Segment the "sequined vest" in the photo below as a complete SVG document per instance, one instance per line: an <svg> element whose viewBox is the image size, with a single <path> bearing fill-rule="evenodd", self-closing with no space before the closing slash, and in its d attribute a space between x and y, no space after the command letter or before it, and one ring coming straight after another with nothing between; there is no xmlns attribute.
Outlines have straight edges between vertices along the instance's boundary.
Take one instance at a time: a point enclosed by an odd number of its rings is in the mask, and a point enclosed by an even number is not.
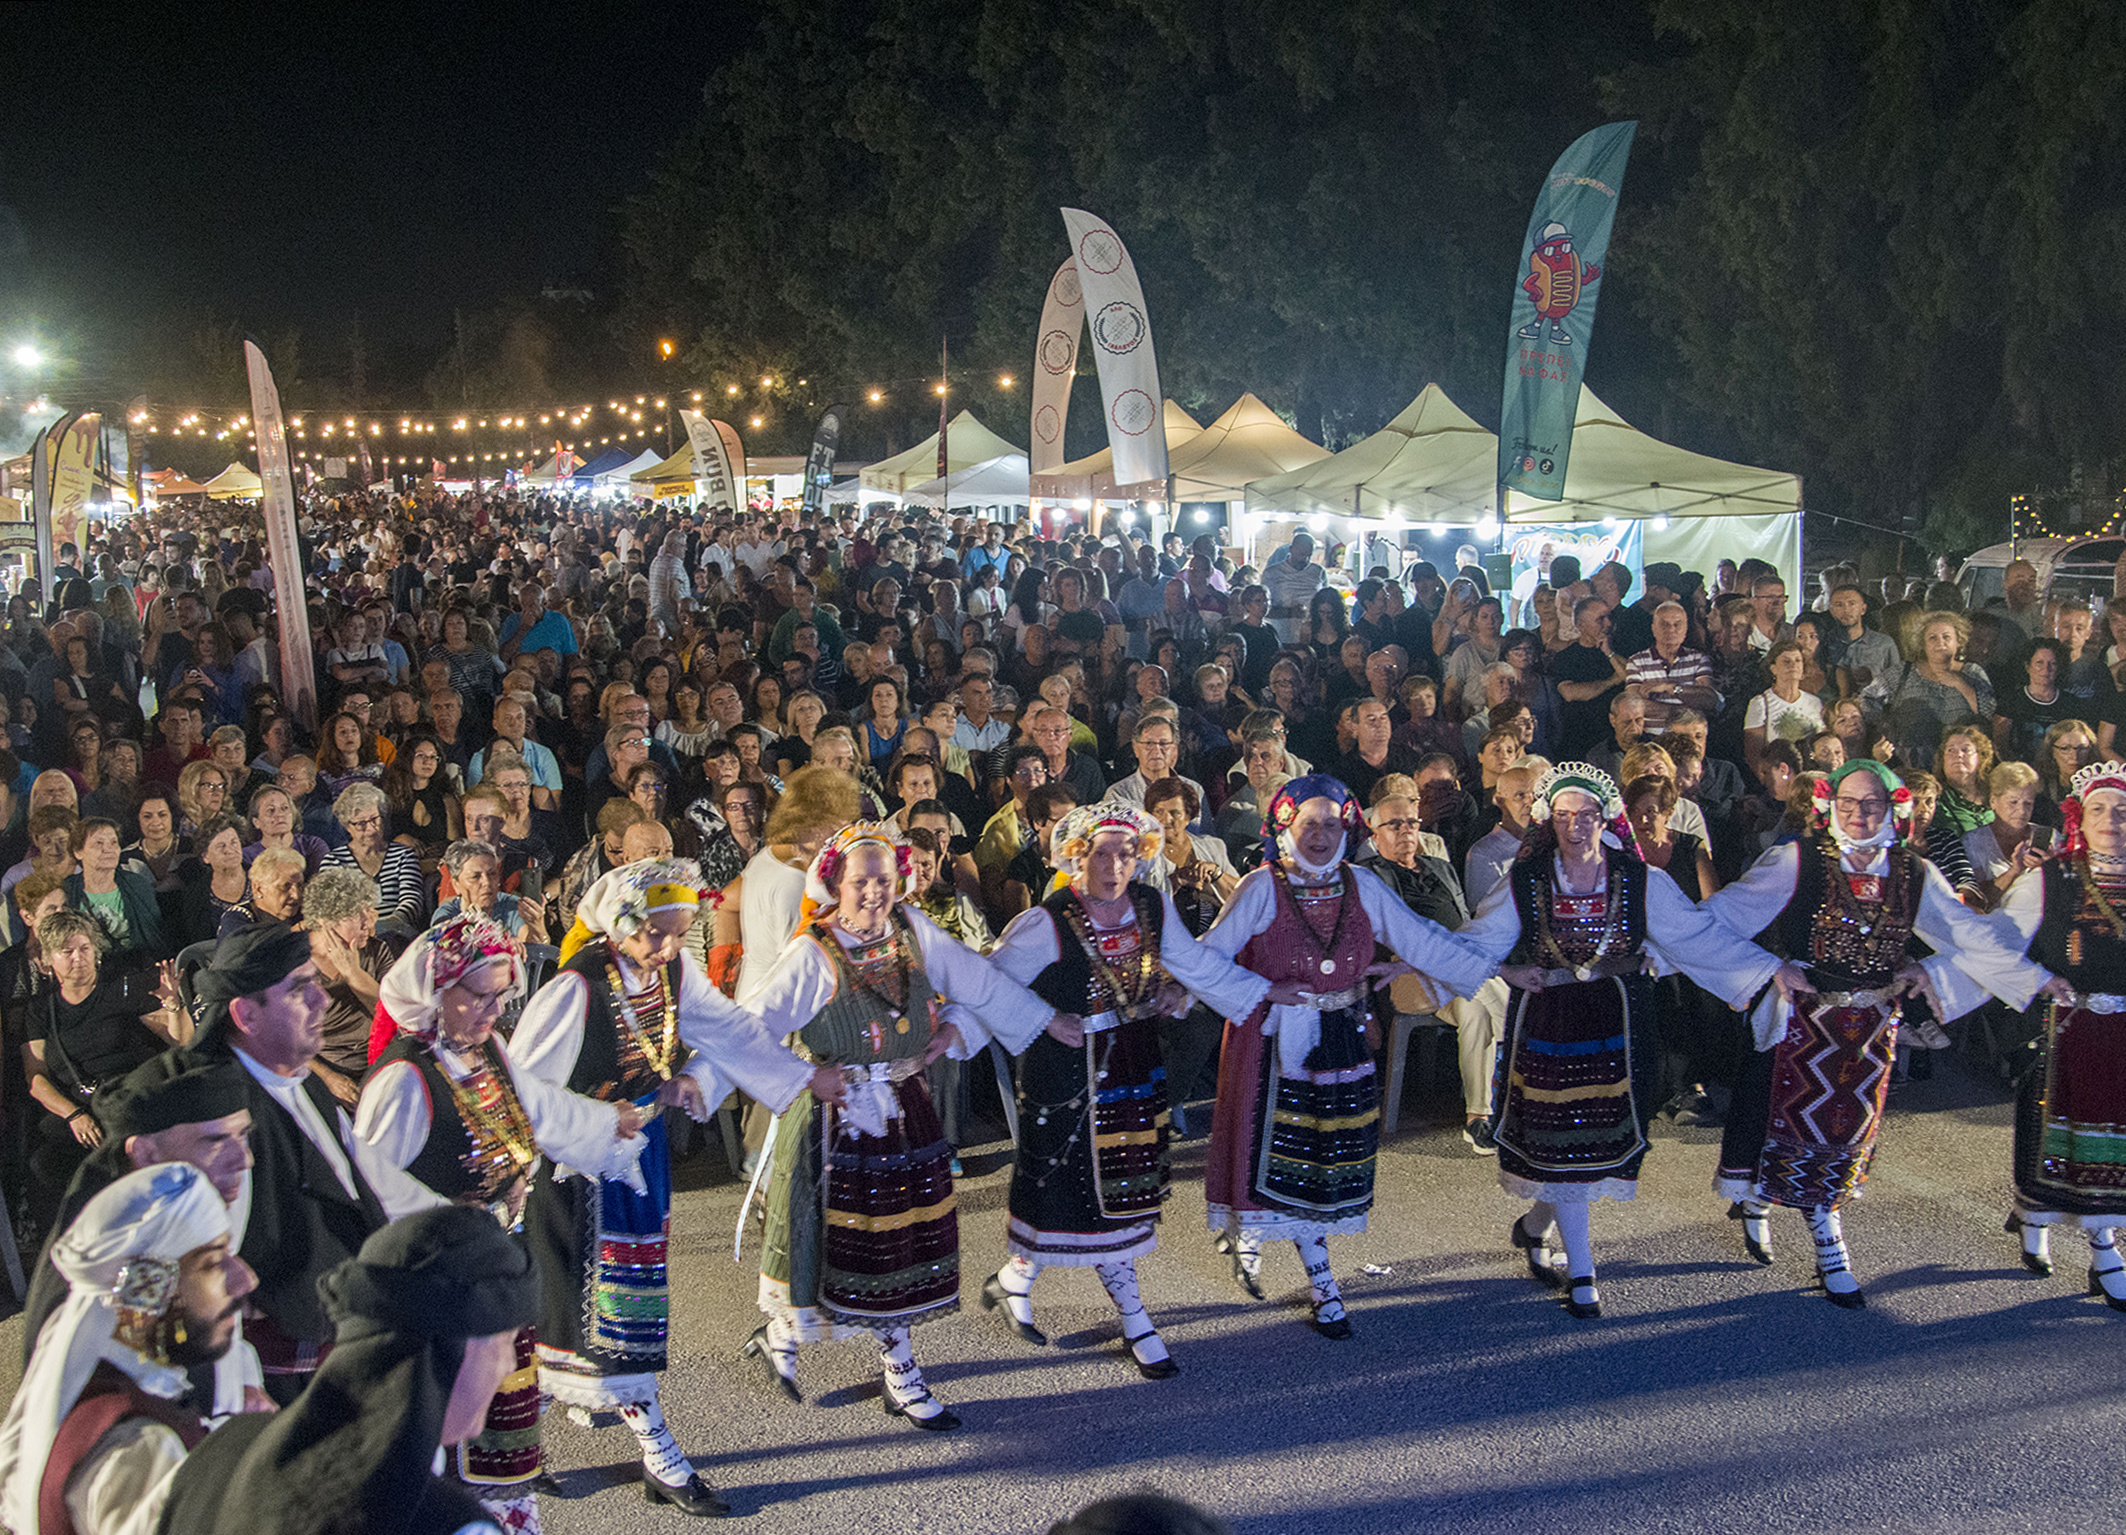
<svg viewBox="0 0 2126 1535"><path fill-rule="evenodd" d="M2121 937L2083 885L2080 866L2056 858L2041 865L2044 884L2044 914L2030 951L2030 957L2084 992L2126 992L2126 938ZM2126 913L2126 891L2107 889L2104 893L2116 912Z"/></svg>
<svg viewBox="0 0 2126 1535"><path fill-rule="evenodd" d="M1374 955L1375 936L1372 923L1358 896L1355 877L1349 865L1338 869L1337 901L1308 900L1311 912L1302 912L1298 898L1281 865L1270 864L1277 906L1269 926L1245 944L1237 962L1274 983L1296 980L1315 993L1337 993L1363 986L1363 976Z"/></svg>
<svg viewBox="0 0 2126 1535"><path fill-rule="evenodd" d="M1919 855L1905 847L1888 848L1879 902L1863 901L1855 894L1836 853L1825 853L1820 843L1800 845L1795 896L1759 941L1779 958L1802 961L1816 986L1833 990L1875 989L1887 985L1907 960L1923 887L1924 866Z"/></svg>
<svg viewBox="0 0 2126 1535"><path fill-rule="evenodd" d="M1132 881L1126 890L1136 917L1136 954L1120 964L1127 982L1145 982L1137 991L1138 1008L1133 1009L1129 1000L1116 997L1113 987L1097 972L1085 941L1078 934L1077 923L1084 923L1087 934L1093 932L1082 903L1071 888L1057 891L1041 903L1057 930L1058 958L1034 977L1029 989L1059 1011L1087 1017L1115 1010L1129 1017L1155 995L1163 974L1158 962L1165 906L1154 889Z"/></svg>
<svg viewBox="0 0 2126 1535"><path fill-rule="evenodd" d="M911 926L898 907L892 915L891 944L868 945L851 952L833 933L821 929L810 934L836 971L836 994L798 1034L812 1058L828 1064L865 1066L921 1056L929 1042L937 994L928 980ZM890 974L899 971L904 999L899 1007L894 1005Z"/></svg>
<svg viewBox="0 0 2126 1535"><path fill-rule="evenodd" d="M614 1004L609 966L618 969L611 946L602 939L587 944L561 968L585 980L586 1018L577 1058L566 1084L570 1091L606 1102L631 1102L658 1090L666 1079L660 1076L624 1025ZM668 999L676 997L683 969L677 961L663 968L662 979ZM663 1016L637 1018L638 1025L654 1040L663 1040ZM675 1072L689 1058L690 1052L681 1044L673 1062Z"/></svg>
<svg viewBox="0 0 2126 1535"><path fill-rule="evenodd" d="M422 1186L451 1202L473 1201L485 1203L499 1197L524 1171L498 1142L468 1125L457 1106L457 1095L428 1045L402 1033L380 1054L373 1070L395 1061L405 1061L419 1073L428 1096L431 1119L430 1135L405 1171ZM505 1070L490 1045L485 1060L486 1069L495 1076L505 1092L515 1095Z"/></svg>
<svg viewBox="0 0 2126 1535"><path fill-rule="evenodd" d="M1517 857L1509 873L1522 932L1506 962L1549 969L1591 964L1596 958L1617 959L1641 952L1646 934L1645 905L1646 865L1626 852L1604 847L1607 869L1603 893L1577 898L1556 890L1554 855ZM1612 925L1611 900L1615 901L1614 934L1605 951L1602 941ZM1543 942L1546 931L1558 952Z"/></svg>

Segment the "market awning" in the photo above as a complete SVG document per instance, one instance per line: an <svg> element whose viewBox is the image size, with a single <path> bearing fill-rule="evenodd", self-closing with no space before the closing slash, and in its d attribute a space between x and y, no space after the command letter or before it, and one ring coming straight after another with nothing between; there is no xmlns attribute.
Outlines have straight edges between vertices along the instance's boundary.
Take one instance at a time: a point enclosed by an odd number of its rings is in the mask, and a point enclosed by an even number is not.
<svg viewBox="0 0 2126 1535"><path fill-rule="evenodd" d="M1416 522L1472 523L1494 514L1497 438L1459 408L1436 383L1430 384L1384 428L1335 454L1291 472L1251 482L1246 487L1247 510L1252 516L1301 516L1320 513L1398 518Z"/></svg>
<svg viewBox="0 0 2126 1535"><path fill-rule="evenodd" d="M1029 455L1011 452L916 486L905 494L908 502L925 506L1013 504L1029 504Z"/></svg>
<svg viewBox="0 0 2126 1535"><path fill-rule="evenodd" d="M937 478L938 433L934 433L906 451L868 466L859 477L864 487L898 496ZM963 410L947 424L947 474L1009 454L1024 455L1024 450L995 435L968 411Z"/></svg>
<svg viewBox="0 0 2126 1535"><path fill-rule="evenodd" d="M205 494L215 499L261 499L263 487L259 475L239 463L232 463L201 487Z"/></svg>

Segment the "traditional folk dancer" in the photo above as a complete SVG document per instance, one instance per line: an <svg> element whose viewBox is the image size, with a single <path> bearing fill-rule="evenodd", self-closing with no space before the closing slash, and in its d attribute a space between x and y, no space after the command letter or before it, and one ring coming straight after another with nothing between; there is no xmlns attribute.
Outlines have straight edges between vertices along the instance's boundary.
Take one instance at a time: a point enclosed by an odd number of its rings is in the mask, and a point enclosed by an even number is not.
<svg viewBox="0 0 2126 1535"><path fill-rule="evenodd" d="M2007 919L1975 912L1960 902L1940 873L1906 844L1914 799L1894 772L1868 759L1856 759L1818 782L1808 839L1778 846L1702 906L1738 935L1758 935L1773 952L1805 967L1805 985L1765 996L1750 1014L1757 1050L1744 1065L1726 1125L1715 1187L1744 1225L1745 1242L1756 1262L1770 1264L1769 1207L1776 1204L1806 1211L1815 1241L1817 1277L1831 1303L1850 1310L1866 1306L1843 1236L1841 1210L1865 1179L1879 1133L1905 996L1924 992L1944 1022L1977 1003L1980 986L2020 1010L2041 990L2068 1001L2073 989L2024 957L2023 942ZM1909 949L1915 933L1935 954L1915 963ZM1959 984L1956 970L1978 986Z"/></svg>
<svg viewBox="0 0 2126 1535"><path fill-rule="evenodd" d="M949 1050L964 1059L973 1050L937 1012L942 995L968 1010L986 1032L1020 1052L1045 1029L1067 1045L1083 1039L1076 1019L1055 1009L902 903L912 863L906 842L891 824L860 822L836 832L814 859L806 876L805 915L768 976L740 998L777 1037L795 1035L805 1055L847 1090L840 1102L799 1099L780 1113L768 1153L767 1219L758 1304L769 1320L745 1343L743 1354L761 1359L779 1390L800 1401L795 1362L799 1343L861 1337L876 1338L884 1371L883 1409L924 1430L949 1431L961 1421L929 1392L912 1354L909 1328L959 1309L959 1244L951 1155L923 1077L924 1066Z"/></svg>
<svg viewBox="0 0 2126 1535"><path fill-rule="evenodd" d="M624 1181L645 1192L639 1167L645 1109L579 1096L512 1069L510 1051L494 1028L524 987L523 950L501 925L488 918L459 915L421 933L381 980L379 1008L396 1032L365 1080L355 1123L355 1158L393 1221L425 1209L461 1203L486 1207L506 1230L517 1231L541 1152L587 1176ZM482 1433L456 1446L453 1470L506 1535L539 1530L538 1501L531 1485L542 1469L534 1327L526 1327L515 1338L515 1363L490 1408Z"/></svg>
<svg viewBox="0 0 2126 1535"><path fill-rule="evenodd" d="M1508 1231L1538 1280L1562 1291L1568 1314L1586 1320L1602 1315L1589 1227L1595 1201L1634 1199L1657 1096L1660 1049L1650 962L1677 969L1734 1005L1743 1005L1780 972L1779 960L1725 929L1691 902L1665 872L1642 862L1614 780L1586 763L1553 766L1537 784L1530 829L1504 880L1494 888L1460 936L1496 965L1512 990L1495 1075L1492 1130L1498 1145L1500 1187L1534 1204ZM1559 1274L1546 1241L1554 1223L1562 1240L1567 1269ZM1799 984L1797 968L1782 983Z"/></svg>
<svg viewBox="0 0 2126 1535"><path fill-rule="evenodd" d="M1110 800L1068 812L1052 834L1058 861L1072 867L1069 883L1011 922L989 958L1051 1005L1081 1018L1084 1040L1076 1046L1038 1036L1025 1052L1019 1072L1019 1143L1009 1197L1008 1263L982 1286L984 1309L1002 1307L1010 1330L1029 1343L1045 1345L1028 1299L1036 1276L1045 1265L1093 1266L1121 1316L1123 1338L1141 1374L1155 1380L1179 1373L1140 1299L1136 1260L1157 1247L1156 1226L1169 1184L1169 1125L1159 1029L1162 1018L1185 1015L1194 993L1228 1016L1246 1019L1266 997L1295 1002L1300 989L1289 983L1278 989L1192 938L1171 897L1142 882L1162 847L1159 823L1134 805ZM954 1006L945 1014L971 1042L980 1026Z"/></svg>
<svg viewBox="0 0 2126 1535"><path fill-rule="evenodd" d="M0 1432L0 1520L17 1535L153 1535L179 1467L206 1435L200 1404L186 1402L187 1368L214 1362L234 1345L241 1299L254 1287L250 1271L230 1249L229 1207L207 1176L188 1164L166 1163L124 1174L91 1198L51 1249L51 1258L71 1289L42 1330Z"/></svg>
<svg viewBox="0 0 2126 1535"><path fill-rule="evenodd" d="M2022 875L2009 889L1999 911L2029 943L2030 956L2073 987L2072 1001L2053 999L2036 1045L2037 1055L2019 1084L2013 1156L2014 1204L2005 1229L2021 1235L2024 1266L2043 1276L2052 1272L2047 1236L2052 1225L2071 1220L2087 1233L2091 1251L2087 1288L2116 1310L2126 1311L2126 1265L2117 1248L2117 1229L2126 1219L2126 1093L2118 1068L2126 1058L2126 996L2098 989L2126 985L2126 763L2111 761L2086 766L2074 777L2062 809L2066 832L2059 856ZM1958 1007L1970 982L1951 975L1949 1005Z"/></svg>
<svg viewBox="0 0 2126 1535"><path fill-rule="evenodd" d="M1462 995L1472 995L1493 972L1477 951L1407 908L1374 873L1345 864L1347 837L1365 827L1360 808L1340 781L1314 773L1289 781L1272 799L1263 817L1264 863L1246 877L1201 942L1298 997L1230 1018L1224 1036L1206 1179L1210 1226L1232 1258L1234 1277L1257 1300L1262 1242L1292 1240L1309 1279L1314 1328L1330 1339L1348 1339L1353 1331L1327 1256L1327 1236L1365 1231L1373 1196L1379 1125L1379 1085L1364 1033L1368 989L1375 981L1414 968ZM1401 962L1375 965L1375 942L1384 943Z"/></svg>
<svg viewBox="0 0 2126 1535"><path fill-rule="evenodd" d="M682 861L645 861L612 870L589 886L578 908L585 939L527 1004L509 1048L515 1078L650 1112L642 1125L641 1188L576 1167L545 1165L536 1173L526 1215L526 1237L538 1259L543 1295L537 1343L540 1389L574 1410L617 1412L642 1445L646 1499L706 1517L729 1512L679 1450L660 1411L657 1376L666 1366L670 1306L666 1262L671 1194L669 1151L658 1109L676 1104L699 1123L735 1086L774 1106L786 1107L807 1090L839 1095L839 1077L799 1060L716 990L684 944L702 899L697 867Z"/></svg>

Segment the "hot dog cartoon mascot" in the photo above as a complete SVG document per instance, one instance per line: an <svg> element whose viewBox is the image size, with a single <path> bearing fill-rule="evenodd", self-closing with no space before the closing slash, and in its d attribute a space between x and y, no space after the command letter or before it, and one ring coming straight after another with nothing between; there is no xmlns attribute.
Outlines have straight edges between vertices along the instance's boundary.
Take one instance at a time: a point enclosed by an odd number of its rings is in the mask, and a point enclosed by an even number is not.
<svg viewBox="0 0 2126 1535"><path fill-rule="evenodd" d="M1521 284L1536 305L1536 319L1516 333L1522 339L1541 341L1544 321L1549 321L1549 342L1562 346L1571 344L1572 339L1562 323L1578 305L1584 290L1601 276L1600 266L1583 263L1575 249L1571 233L1563 226L1554 222L1545 226L1530 254L1530 271Z"/></svg>

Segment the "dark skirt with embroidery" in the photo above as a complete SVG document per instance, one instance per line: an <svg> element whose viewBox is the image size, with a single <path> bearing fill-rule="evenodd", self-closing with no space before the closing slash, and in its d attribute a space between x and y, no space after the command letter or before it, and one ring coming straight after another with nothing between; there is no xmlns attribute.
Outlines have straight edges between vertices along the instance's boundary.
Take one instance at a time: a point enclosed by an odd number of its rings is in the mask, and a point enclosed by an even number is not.
<svg viewBox="0 0 2126 1535"><path fill-rule="evenodd" d="M506 1535L523 1526L521 1510L512 1506L534 1496L527 1485L541 1471L540 1397L535 1328L526 1327L516 1335L514 1368L493 1398L481 1433L456 1448L454 1467L458 1477L487 1506Z"/></svg>
<svg viewBox="0 0 2126 1535"><path fill-rule="evenodd" d="M1020 1144L1009 1197L1008 1246L1013 1253L1043 1264L1082 1266L1137 1256L1156 1249L1155 1223L1168 1192L1170 1169L1166 1082L1157 1020L1144 1018L1089 1035L1075 1050L1043 1033L1026 1052L1019 1067Z"/></svg>
<svg viewBox="0 0 2126 1535"><path fill-rule="evenodd" d="M1498 1140L1500 1185L1520 1198L1572 1203L1632 1198L1648 1146L1647 1127L1655 1105L1660 1051L1652 1024L1651 987L1642 976L1603 978L1548 988L1538 993L1514 991L1495 1069L1493 1127Z"/></svg>
<svg viewBox="0 0 2126 1535"><path fill-rule="evenodd" d="M2018 1095L2014 1145L2014 1181L2018 1204L2025 1212L2071 1214L2089 1225L2126 1223L2126 1015L2046 1004L2047 1026L2039 1042L2041 1057L2023 1078Z"/></svg>
<svg viewBox="0 0 2126 1535"><path fill-rule="evenodd" d="M1727 1198L1756 1200L1800 1209L1839 1208L1858 1192L1868 1172L1882 1122L1899 1021L1896 1009L1875 1003L1833 1006L1806 998L1790 1012L1787 1029L1771 1050L1754 1053L1745 1064L1728 1114L1716 1187Z"/></svg>
<svg viewBox="0 0 2126 1535"><path fill-rule="evenodd" d="M641 1128L647 1142L639 1163L647 1191L639 1194L620 1181L577 1176L556 1180L551 1163L542 1166L527 1204L524 1233L541 1269L542 1309L537 1329L542 1382L555 1397L571 1405L598 1408L655 1400L655 1374L665 1369L669 1319L667 1256L671 1194L669 1151L661 1117L653 1114ZM655 1102L653 1092L637 1101L645 1108Z"/></svg>
<svg viewBox="0 0 2126 1535"><path fill-rule="evenodd" d="M1281 1074L1277 1040L1252 1027L1228 1026L1220 1065L1218 1100L1221 1111L1213 1125L1212 1162L1234 1173L1207 1190L1213 1227L1237 1225L1244 1231L1279 1240L1365 1230L1373 1198L1379 1135L1379 1083L1373 1059L1365 1041L1362 1012L1356 1007L1322 1012L1320 1039L1295 1077ZM1248 1103L1246 1115L1227 1114L1226 1105Z"/></svg>
<svg viewBox="0 0 2126 1535"><path fill-rule="evenodd" d="M838 1110L803 1094L778 1123L767 1203L768 1217L760 1286L761 1309L790 1322L802 1342L926 1322L959 1309L959 1240L950 1147L944 1136L925 1081L917 1075L894 1085L901 1116L888 1120L884 1136L868 1137L846 1123Z"/></svg>

